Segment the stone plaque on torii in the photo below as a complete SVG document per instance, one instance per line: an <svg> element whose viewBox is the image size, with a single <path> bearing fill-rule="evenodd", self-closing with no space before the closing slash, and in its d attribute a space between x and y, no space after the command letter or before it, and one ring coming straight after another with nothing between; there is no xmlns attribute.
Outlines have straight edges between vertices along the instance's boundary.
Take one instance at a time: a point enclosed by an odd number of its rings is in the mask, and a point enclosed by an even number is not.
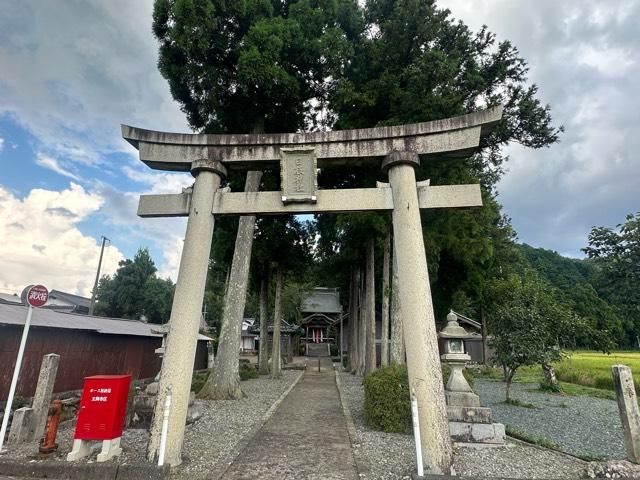
<svg viewBox="0 0 640 480"><path fill-rule="evenodd" d="M140 160L153 169L191 172L195 178L194 186L178 194L141 196L138 211L140 217L188 216L188 221L170 321L170 328L160 376L159 396L152 426L148 454L150 460L156 456L159 445L164 397L170 385L173 397L165 461L173 465L180 464L191 379L215 217L221 215L258 215L334 213L357 211L391 211L398 265L398 291L404 325L409 384L418 402L423 462L430 473L449 473L452 455L437 339L419 209L482 206L480 185L431 186L426 182L416 182L414 168L420 164L420 156L428 161L429 155L467 157L477 149L481 136L489 133L502 116L502 106L489 109L458 117L409 125L314 133L221 135L164 133L122 125L122 136L139 151ZM378 183L377 188L343 189L317 189L317 168L375 164L388 174L389 184ZM218 187L228 170L264 170L279 166L281 170L282 190L273 192L232 192Z"/></svg>

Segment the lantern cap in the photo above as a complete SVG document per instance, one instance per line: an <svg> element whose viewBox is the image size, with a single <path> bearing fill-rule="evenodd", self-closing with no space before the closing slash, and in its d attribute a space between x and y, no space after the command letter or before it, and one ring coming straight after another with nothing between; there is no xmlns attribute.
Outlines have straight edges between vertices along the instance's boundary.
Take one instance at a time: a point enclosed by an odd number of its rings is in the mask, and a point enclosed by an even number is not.
<svg viewBox="0 0 640 480"><path fill-rule="evenodd" d="M462 339L468 338L472 336L458 323L458 319L456 314L451 310L447 316L447 323L445 327L439 332L438 337L447 339L445 338L453 339L457 338Z"/></svg>

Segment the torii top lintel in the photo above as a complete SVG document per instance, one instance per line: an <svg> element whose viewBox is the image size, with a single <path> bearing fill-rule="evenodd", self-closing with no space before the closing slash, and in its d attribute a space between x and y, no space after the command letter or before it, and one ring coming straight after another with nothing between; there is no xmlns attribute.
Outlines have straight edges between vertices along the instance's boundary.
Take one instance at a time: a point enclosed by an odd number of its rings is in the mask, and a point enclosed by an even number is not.
<svg viewBox="0 0 640 480"><path fill-rule="evenodd" d="M481 136L487 134L502 117L502 105L461 116L426 122L394 126L324 132L273 134L188 134L153 131L122 125L122 137L139 150L140 160L154 170L189 171L193 161L207 159L222 161L227 169L254 170L270 168L280 161L280 148L314 148L319 167L361 164L376 161L394 151L412 151L421 155L440 154L463 156L472 153L477 148Z"/></svg>

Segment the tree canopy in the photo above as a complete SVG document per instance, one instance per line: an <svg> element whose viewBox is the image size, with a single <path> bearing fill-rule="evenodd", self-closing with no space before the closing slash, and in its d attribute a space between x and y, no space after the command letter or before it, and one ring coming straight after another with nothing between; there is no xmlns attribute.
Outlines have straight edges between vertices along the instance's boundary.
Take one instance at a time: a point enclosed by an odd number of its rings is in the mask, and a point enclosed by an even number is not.
<svg viewBox="0 0 640 480"><path fill-rule="evenodd" d="M137 319L145 318L152 323L164 323L169 320L174 292L174 285L171 280L158 278L156 274L157 270L147 248L140 248L132 260L128 259L120 261L118 269L113 277L103 276L99 283L95 311L97 315L120 318Z"/></svg>
<svg viewBox="0 0 640 480"><path fill-rule="evenodd" d="M615 229L604 227L594 227L589 234L589 245L582 249L593 262L594 268L593 282L598 293L618 309L624 320L627 344L637 344L640 333L640 275L640 213L627 215L624 223L618 225Z"/></svg>

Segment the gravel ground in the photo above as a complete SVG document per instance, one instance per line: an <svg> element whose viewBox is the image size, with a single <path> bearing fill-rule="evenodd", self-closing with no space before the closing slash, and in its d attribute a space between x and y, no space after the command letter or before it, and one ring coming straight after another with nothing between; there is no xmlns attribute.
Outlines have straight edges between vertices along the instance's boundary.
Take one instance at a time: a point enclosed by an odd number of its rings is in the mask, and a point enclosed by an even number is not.
<svg viewBox="0 0 640 480"><path fill-rule="evenodd" d="M495 420L537 437L545 437L557 444L565 451L575 455L606 459L626 459L623 434L616 401L584 396L568 396L528 391L538 386L534 384L513 384L511 397L534 405L538 408L526 408L504 404L504 382L477 379L474 384L474 390L480 395L482 404L491 408Z"/></svg>
<svg viewBox="0 0 640 480"><path fill-rule="evenodd" d="M266 376L242 382L241 387L248 397L235 401L196 401L201 406L202 416L197 422L187 426L183 450L183 462L181 466L172 470L172 477L194 479L207 477L218 461L234 453L238 444L262 418L271 406L302 372L298 371L283 371L282 378L275 381ZM120 458L111 460L120 463L137 463L145 461L144 457L148 435L145 430L131 430L123 432L122 444L123 452ZM71 449L75 421L62 422L59 430L57 440L59 447L57 452L48 456L47 460L65 461L66 455ZM37 452L37 446L31 445L8 446L8 452L3 459L27 459L31 461L41 459ZM82 461L93 462L99 450L97 447L95 453L87 460Z"/></svg>
<svg viewBox="0 0 640 480"><path fill-rule="evenodd" d="M553 451L522 444L517 442L504 447L480 449L465 447L455 449L454 465L458 475L536 479L576 479L581 478L586 465L583 461ZM354 452L363 479L408 479L414 468L414 457L415 447L412 435L386 433L369 430L364 426L363 409L363 391L361 378L344 372L341 376L342 384L342 392L351 412L354 421L357 437Z"/></svg>

